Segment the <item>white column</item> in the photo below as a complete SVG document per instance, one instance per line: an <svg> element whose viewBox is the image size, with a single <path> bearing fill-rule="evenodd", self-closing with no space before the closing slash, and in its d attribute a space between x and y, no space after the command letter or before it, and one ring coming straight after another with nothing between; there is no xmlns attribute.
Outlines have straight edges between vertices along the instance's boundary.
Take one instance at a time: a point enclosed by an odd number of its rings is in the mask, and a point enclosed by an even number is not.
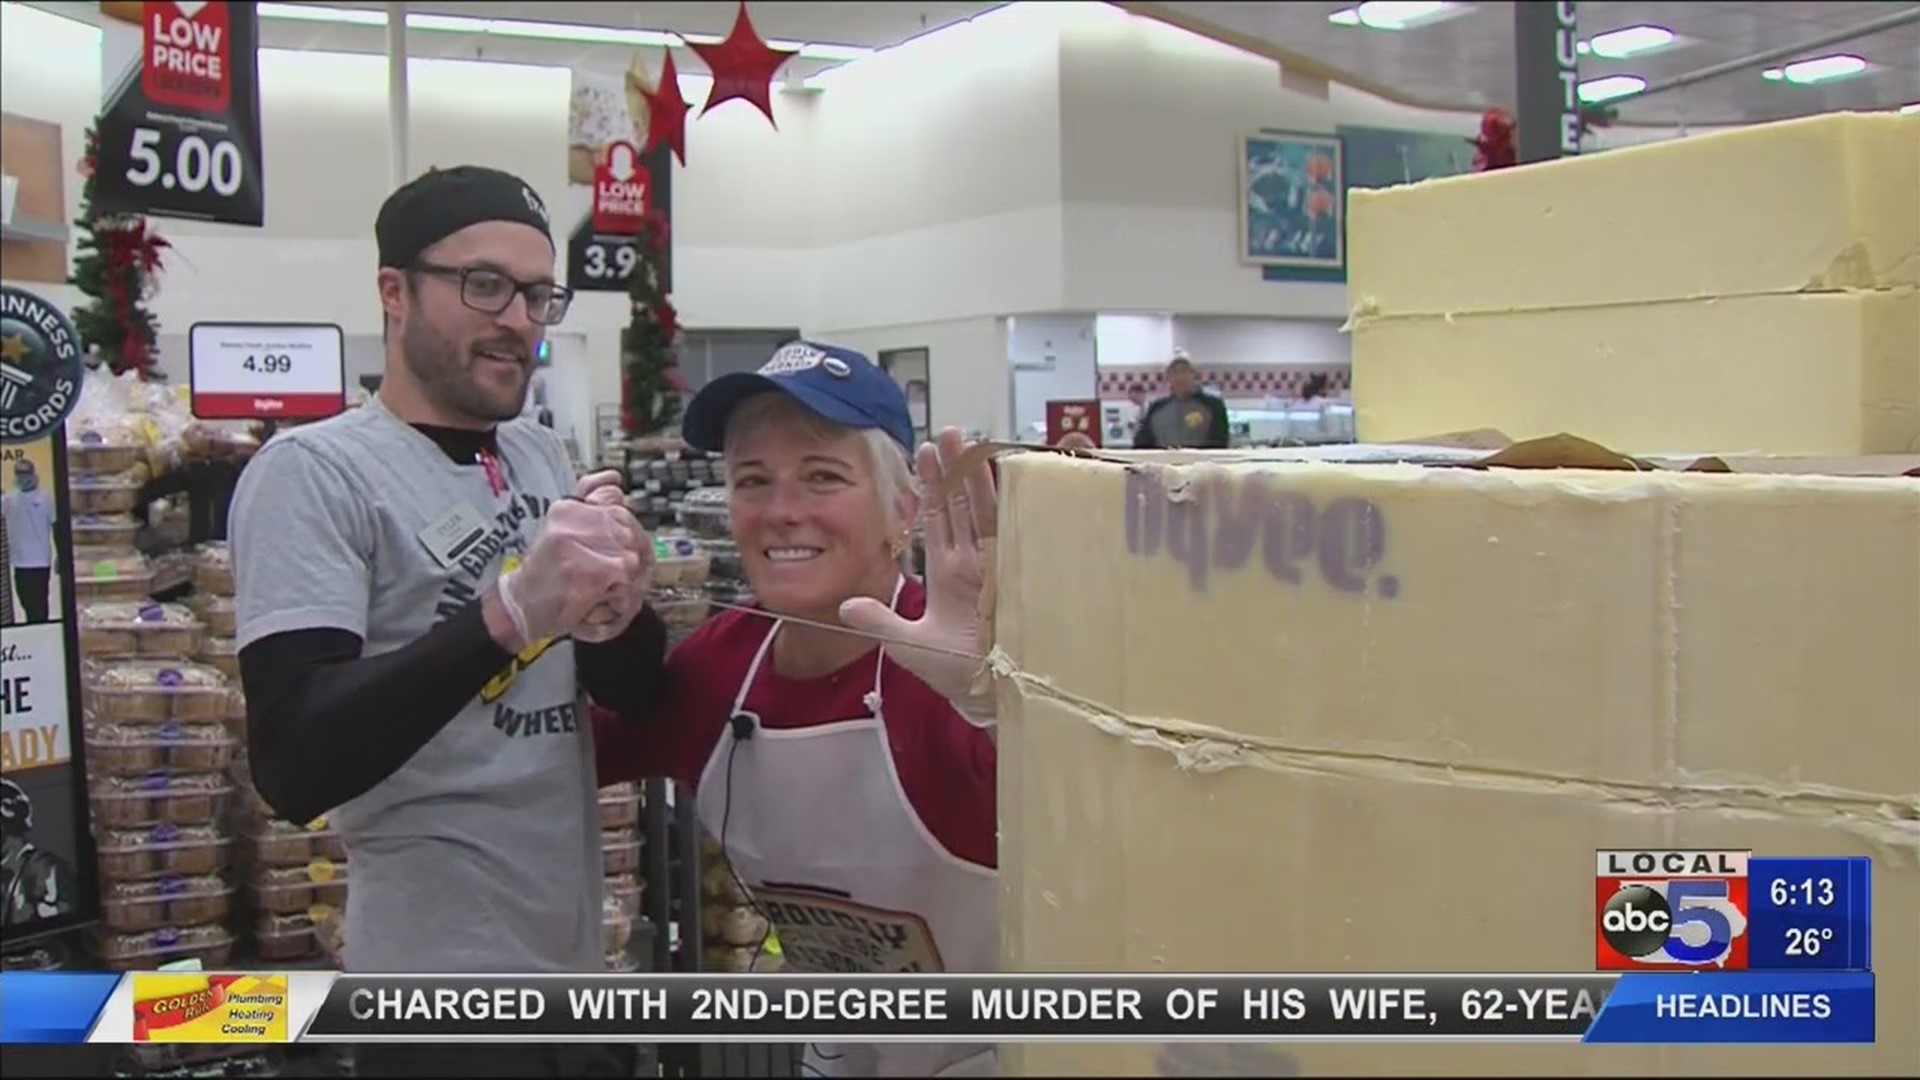
<svg viewBox="0 0 1920 1080"><path fill-rule="evenodd" d="M409 160L409 97L406 32L407 4L398 0L391 0L387 5L387 45L389 88L390 167L392 172L392 186L397 188L411 179Z"/></svg>

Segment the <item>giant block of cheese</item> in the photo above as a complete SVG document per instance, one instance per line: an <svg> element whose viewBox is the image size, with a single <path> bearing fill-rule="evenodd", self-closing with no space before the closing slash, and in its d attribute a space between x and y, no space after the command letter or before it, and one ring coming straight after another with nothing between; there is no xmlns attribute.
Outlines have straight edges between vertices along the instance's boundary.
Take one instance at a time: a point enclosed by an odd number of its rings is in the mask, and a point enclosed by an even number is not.
<svg viewBox="0 0 1920 1080"><path fill-rule="evenodd" d="M1403 442L1443 432L1490 426L1517 440L1570 432L1636 453L1763 453L1794 455L1920 452L1920 289L1773 295L1561 310L1459 315L1448 319L1363 319L1354 328L1356 427L1368 441Z"/></svg>
<svg viewBox="0 0 1920 1080"><path fill-rule="evenodd" d="M1369 441L1393 441L1473 428L1496 428L1517 439L1569 430L1629 452L1901 453L1920 444L1920 116L1838 114L1663 142L1497 172L1352 194L1349 229L1355 408L1358 435Z"/></svg>
<svg viewBox="0 0 1920 1080"><path fill-rule="evenodd" d="M1826 289L1889 288L1920 283L1920 115L1832 114L1629 147L1529 166L1384 189L1353 191L1349 201L1349 291L1356 313L1393 316L1538 309Z"/></svg>
<svg viewBox="0 0 1920 1080"><path fill-rule="evenodd" d="M1277 1045L1238 1047L1030 1044L1004 1050L1009 1075L1811 1075L1910 1074L1920 1050L1920 608L1920 482L1895 479L1257 463L1130 465L1030 453L1004 459L996 643L1010 665L999 685L1003 963L1008 970L1058 972L1471 972L1592 970L1595 951L1594 849L1741 849L1768 856L1871 856L1879 1039L1875 1046L1638 1048L1547 1045Z"/></svg>

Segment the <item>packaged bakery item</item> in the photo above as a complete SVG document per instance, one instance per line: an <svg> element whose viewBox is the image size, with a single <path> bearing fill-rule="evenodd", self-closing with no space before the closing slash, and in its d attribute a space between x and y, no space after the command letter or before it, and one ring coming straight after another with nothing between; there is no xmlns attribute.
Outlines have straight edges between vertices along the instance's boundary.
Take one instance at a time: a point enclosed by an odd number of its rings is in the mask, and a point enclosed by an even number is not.
<svg viewBox="0 0 1920 1080"><path fill-rule="evenodd" d="M699 542L688 535L667 535L655 537L655 563L650 583L656 588L680 585L699 586L709 578L711 561Z"/></svg>
<svg viewBox="0 0 1920 1080"><path fill-rule="evenodd" d="M629 873L638 870L641 844L636 830L632 828L603 830L603 855L604 873L610 875Z"/></svg>
<svg viewBox="0 0 1920 1080"><path fill-rule="evenodd" d="M79 606L79 639L82 652L91 657L158 657L183 658L193 654L199 644L200 622L190 609L182 605L142 601L90 601Z"/></svg>
<svg viewBox="0 0 1920 1080"><path fill-rule="evenodd" d="M641 799L633 784L623 783L600 789L598 805L602 830L630 829L638 824Z"/></svg>
<svg viewBox="0 0 1920 1080"><path fill-rule="evenodd" d="M146 479L143 468L110 475L77 475L70 478L69 485L71 512L77 515L130 514L138 509L140 490Z"/></svg>
<svg viewBox="0 0 1920 1080"><path fill-rule="evenodd" d="M186 724L170 721L162 724L130 724L94 723L86 726L87 770L94 777L141 778L172 773L218 774L229 766L236 743L223 724Z"/></svg>
<svg viewBox="0 0 1920 1080"><path fill-rule="evenodd" d="M232 596L205 592L196 592L189 598L188 603L205 624L208 634L215 637L234 637L236 633L236 606Z"/></svg>
<svg viewBox="0 0 1920 1080"><path fill-rule="evenodd" d="M710 855L702 877L703 896L711 903L726 907L740 906L751 902L750 895L729 864L722 860L714 860Z"/></svg>
<svg viewBox="0 0 1920 1080"><path fill-rule="evenodd" d="M610 902L615 903L630 916L638 916L642 886L636 873L625 873L606 876L602 895Z"/></svg>
<svg viewBox="0 0 1920 1080"><path fill-rule="evenodd" d="M166 926L190 926L224 921L230 911L233 889L217 873L187 877L168 877L138 881L113 881L105 883L101 889L102 923L108 929L118 933L138 933Z"/></svg>
<svg viewBox="0 0 1920 1080"><path fill-rule="evenodd" d="M343 909L346 897L348 865L327 859L315 858L305 865L280 867L256 866L251 872L249 880L257 905L262 911L277 914L305 913L315 903Z"/></svg>
<svg viewBox="0 0 1920 1080"><path fill-rule="evenodd" d="M765 974L778 972L784 966L781 957L777 954L760 952L752 947L732 947L719 946L706 948L703 955L704 969L710 971L741 974L750 973Z"/></svg>
<svg viewBox="0 0 1920 1080"><path fill-rule="evenodd" d="M208 636L201 643L194 659L221 672L231 683L238 684L240 680L239 664L237 653L237 640L233 637L216 637Z"/></svg>
<svg viewBox="0 0 1920 1080"><path fill-rule="evenodd" d="M222 723L231 708L226 677L213 668L186 661L145 659L91 664L84 678L86 704L93 721L122 724L203 723Z"/></svg>
<svg viewBox="0 0 1920 1080"><path fill-rule="evenodd" d="M162 965L188 959L198 960L203 968L216 970L226 967L231 957L233 938L229 931L219 923L187 927L165 927L134 934L104 933L97 940L97 950L104 965L115 970L152 970Z"/></svg>
<svg viewBox="0 0 1920 1080"><path fill-rule="evenodd" d="M99 834L96 851L101 877L108 881L130 881L169 876L191 877L217 873L229 865L229 840L220 829L212 826L180 826L162 824L143 829L106 829Z"/></svg>
<svg viewBox="0 0 1920 1080"><path fill-rule="evenodd" d="M74 589L77 603L99 601L138 601L147 599L151 591L153 579L152 569L146 557L136 552L91 553L85 559L76 548Z"/></svg>
<svg viewBox="0 0 1920 1080"><path fill-rule="evenodd" d="M144 463L147 448L136 425L126 422L114 422L104 417L98 417L77 427L70 420L68 428L68 467L74 475L107 475L125 473Z"/></svg>
<svg viewBox="0 0 1920 1080"><path fill-rule="evenodd" d="M752 907L743 905L707 913L706 922L710 938L731 946L761 947L767 939L770 928L768 920Z"/></svg>
<svg viewBox="0 0 1920 1080"><path fill-rule="evenodd" d="M109 828L136 828L162 824L181 826L209 826L221 821L232 785L223 774L183 774L155 773L142 777L109 776L96 778L91 782L89 792L94 822Z"/></svg>
<svg viewBox="0 0 1920 1080"><path fill-rule="evenodd" d="M609 953L624 951L631 937L633 926L633 915L628 912L611 896L603 898L603 950Z"/></svg>
<svg viewBox="0 0 1920 1080"><path fill-rule="evenodd" d="M135 544L141 522L131 514L87 514L75 516L71 526L77 561L82 560L82 551L95 553L110 552L131 552Z"/></svg>
<svg viewBox="0 0 1920 1080"><path fill-rule="evenodd" d="M689 631L699 626L710 615L711 603L705 592L697 586L682 586L652 588L648 601L669 631Z"/></svg>
<svg viewBox="0 0 1920 1080"><path fill-rule="evenodd" d="M678 509L677 516L680 524L690 535L703 541L731 539L729 503L725 487L706 487L695 489L687 494Z"/></svg>
<svg viewBox="0 0 1920 1080"><path fill-rule="evenodd" d="M225 694L225 703L222 712L222 721L230 733L243 749L248 735L248 717L244 693L238 685L230 685Z"/></svg>
<svg viewBox="0 0 1920 1080"><path fill-rule="evenodd" d="M255 820L247 835L256 864L267 867L308 866L316 859L332 862L345 861L345 849L340 837L328 826L326 818L322 817L303 827L280 819Z"/></svg>
<svg viewBox="0 0 1920 1080"><path fill-rule="evenodd" d="M235 593L234 575L230 549L226 542L211 542L200 545L195 554L194 586L197 590L218 595L230 596Z"/></svg>
<svg viewBox="0 0 1920 1080"><path fill-rule="evenodd" d="M343 911L330 905L314 904L307 914L314 931L314 935L321 952L335 968L343 968L345 947Z"/></svg>
<svg viewBox="0 0 1920 1080"><path fill-rule="evenodd" d="M319 948L314 925L309 914L303 911L298 913L261 915L254 929L255 951L262 961L275 962L301 959L313 954Z"/></svg>

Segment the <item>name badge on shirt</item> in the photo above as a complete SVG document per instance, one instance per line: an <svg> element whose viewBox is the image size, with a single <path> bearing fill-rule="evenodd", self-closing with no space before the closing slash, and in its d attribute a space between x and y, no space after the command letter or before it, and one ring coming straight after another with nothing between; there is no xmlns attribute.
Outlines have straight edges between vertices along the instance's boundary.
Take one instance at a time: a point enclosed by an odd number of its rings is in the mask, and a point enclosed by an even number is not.
<svg viewBox="0 0 1920 1080"><path fill-rule="evenodd" d="M452 568L462 555L486 535L486 521L468 504L463 502L457 505L418 533L417 537L429 553L443 569Z"/></svg>

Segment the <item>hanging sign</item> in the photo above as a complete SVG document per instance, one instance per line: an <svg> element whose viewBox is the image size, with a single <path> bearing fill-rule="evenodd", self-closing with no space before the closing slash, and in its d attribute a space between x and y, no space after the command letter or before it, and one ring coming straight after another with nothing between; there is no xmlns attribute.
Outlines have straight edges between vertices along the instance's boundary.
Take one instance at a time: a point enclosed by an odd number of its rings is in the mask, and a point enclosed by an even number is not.
<svg viewBox="0 0 1920 1080"><path fill-rule="evenodd" d="M1523 164L1580 154L1580 114L1576 5L1570 0L1531 0L1514 4L1514 40L1516 63L1517 158Z"/></svg>
<svg viewBox="0 0 1920 1080"><path fill-rule="evenodd" d="M261 324L209 322L193 324L189 332L190 404L195 417L212 420L313 420L337 414L345 409L344 333L339 326L328 324Z"/></svg>
<svg viewBox="0 0 1920 1080"><path fill-rule="evenodd" d="M0 882L0 934L9 942L59 932L96 919L83 740L79 737L80 675L65 423L77 405L84 374L78 335L65 314L40 296L11 287L0 287L0 494L7 581L0 639L0 828L4 841L4 875Z"/></svg>
<svg viewBox="0 0 1920 1080"><path fill-rule="evenodd" d="M255 3L149 1L102 3L103 114L98 122L94 167L94 206L97 211L204 220L257 227L265 223L257 63L258 17Z"/></svg>
<svg viewBox="0 0 1920 1080"><path fill-rule="evenodd" d="M576 192L584 191L585 198L573 197L577 216L567 242L567 284L577 292L628 292L631 275L640 264L641 220L649 212L671 222L672 150L665 142L644 153L647 107L642 91L654 88L638 53L631 69L621 79L574 71L569 127L569 176ZM669 236L661 288L671 292L671 240Z"/></svg>

